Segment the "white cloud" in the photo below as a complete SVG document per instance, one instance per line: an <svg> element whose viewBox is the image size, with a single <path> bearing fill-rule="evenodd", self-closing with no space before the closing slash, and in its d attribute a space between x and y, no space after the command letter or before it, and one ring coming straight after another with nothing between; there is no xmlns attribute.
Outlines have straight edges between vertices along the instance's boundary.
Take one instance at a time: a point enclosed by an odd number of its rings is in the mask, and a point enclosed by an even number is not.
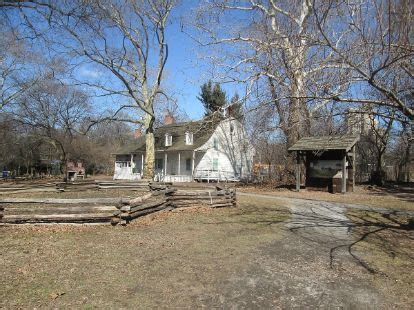
<svg viewBox="0 0 414 310"><path fill-rule="evenodd" d="M80 75L85 76L83 77L98 78L102 76L102 72L100 72L100 71L87 68L84 68L80 69Z"/></svg>

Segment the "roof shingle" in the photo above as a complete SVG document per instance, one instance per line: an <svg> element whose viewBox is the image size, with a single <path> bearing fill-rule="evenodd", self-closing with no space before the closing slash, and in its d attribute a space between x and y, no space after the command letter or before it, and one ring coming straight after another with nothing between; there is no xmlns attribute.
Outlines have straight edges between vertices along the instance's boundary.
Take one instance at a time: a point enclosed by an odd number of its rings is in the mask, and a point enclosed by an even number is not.
<svg viewBox="0 0 414 310"><path fill-rule="evenodd" d="M159 127L155 129L154 133L155 137L155 151L180 151L193 150L198 148L205 144L211 136L220 122L221 118L216 117L212 118L205 118L199 121L193 121L180 123L176 123ZM145 152L145 135L143 135L130 144L124 147L115 153L115 155L121 155L141 153ZM187 145L185 139L185 134L187 131L193 133L193 145ZM172 146L165 146L165 136L167 133L172 135Z"/></svg>
<svg viewBox="0 0 414 310"><path fill-rule="evenodd" d="M342 150L349 151L356 143L359 139L359 135L342 135L338 136L330 136L310 137L306 137L302 138L287 150L289 151L303 151L326 150Z"/></svg>

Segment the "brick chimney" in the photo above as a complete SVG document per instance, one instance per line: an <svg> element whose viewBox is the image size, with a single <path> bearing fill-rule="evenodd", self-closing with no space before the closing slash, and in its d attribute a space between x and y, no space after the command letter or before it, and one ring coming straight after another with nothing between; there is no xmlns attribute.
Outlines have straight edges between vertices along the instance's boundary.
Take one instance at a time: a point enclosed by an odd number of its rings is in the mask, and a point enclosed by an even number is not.
<svg viewBox="0 0 414 310"><path fill-rule="evenodd" d="M136 128L134 132L134 138L137 139L140 137L141 137L142 133L142 132L141 128Z"/></svg>
<svg viewBox="0 0 414 310"><path fill-rule="evenodd" d="M170 114L166 114L164 120L164 124L166 125L170 125L175 123L175 121L174 117Z"/></svg>

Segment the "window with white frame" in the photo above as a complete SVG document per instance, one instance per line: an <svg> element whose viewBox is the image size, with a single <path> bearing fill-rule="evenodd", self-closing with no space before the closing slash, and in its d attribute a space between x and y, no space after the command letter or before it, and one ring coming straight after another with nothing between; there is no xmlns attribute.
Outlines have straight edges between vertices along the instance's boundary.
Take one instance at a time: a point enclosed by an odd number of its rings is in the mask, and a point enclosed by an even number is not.
<svg viewBox="0 0 414 310"><path fill-rule="evenodd" d="M166 133L165 136L165 146L171 146L172 144L172 135L168 133Z"/></svg>
<svg viewBox="0 0 414 310"><path fill-rule="evenodd" d="M218 171L218 158L214 158L212 161L212 170L214 171Z"/></svg>
<svg viewBox="0 0 414 310"><path fill-rule="evenodd" d="M188 131L185 134L185 141L186 145L193 145L193 133Z"/></svg>
<svg viewBox="0 0 414 310"><path fill-rule="evenodd" d="M213 141L213 148L216 150L218 150L219 146L219 142L217 138L214 138Z"/></svg>

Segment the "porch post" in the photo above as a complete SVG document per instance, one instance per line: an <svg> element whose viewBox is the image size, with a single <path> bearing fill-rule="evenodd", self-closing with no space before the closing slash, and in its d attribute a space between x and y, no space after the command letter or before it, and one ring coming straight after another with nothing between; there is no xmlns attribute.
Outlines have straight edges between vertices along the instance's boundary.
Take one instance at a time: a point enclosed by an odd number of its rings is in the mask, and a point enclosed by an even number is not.
<svg viewBox="0 0 414 310"><path fill-rule="evenodd" d="M345 153L342 162L342 187L341 191L344 195L346 192L346 151Z"/></svg>
<svg viewBox="0 0 414 310"><path fill-rule="evenodd" d="M181 154L179 151L178 156L178 175L181 175Z"/></svg>
<svg viewBox="0 0 414 310"><path fill-rule="evenodd" d="M192 173L192 177L194 180L194 175L195 161L195 151L193 151L192 156L192 171L191 169Z"/></svg>
<svg viewBox="0 0 414 310"><path fill-rule="evenodd" d="M131 154L130 164L131 166L131 174L133 171L133 154Z"/></svg>
<svg viewBox="0 0 414 310"><path fill-rule="evenodd" d="M144 155L142 152L141 159L141 174L143 174L144 166Z"/></svg>
<svg viewBox="0 0 414 310"><path fill-rule="evenodd" d="M167 175L167 166L168 156L166 152L165 151L165 156L164 161L165 165L164 163L164 169L165 173L163 174Z"/></svg>
<svg viewBox="0 0 414 310"><path fill-rule="evenodd" d="M300 151L297 151L297 155L296 169L296 191L299 192L300 190L300 160Z"/></svg>

